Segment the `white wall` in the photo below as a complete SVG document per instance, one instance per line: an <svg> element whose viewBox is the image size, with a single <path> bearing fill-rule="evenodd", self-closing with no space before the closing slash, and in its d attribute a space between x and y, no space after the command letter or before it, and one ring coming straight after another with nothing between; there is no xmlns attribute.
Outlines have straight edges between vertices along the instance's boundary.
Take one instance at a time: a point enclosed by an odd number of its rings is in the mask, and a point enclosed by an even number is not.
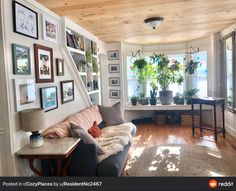
<svg viewBox="0 0 236 191"><path fill-rule="evenodd" d="M56 44L42 40L42 14L47 15L52 17L60 23L61 22L61 18L38 3L34 1L26 0L20 0L18 1L38 13L38 24L39 38L38 40L27 37L13 32L12 5L12 1L6 0L2 0L1 15L3 18L3 31L6 35L0 40L5 40L4 45L5 57L4 61L1 60L1 81L0 85L1 89L0 93L1 97L0 101L1 107L8 102L6 108L9 107L9 113L6 109L1 116L9 116L9 120L4 124L11 123L6 128L5 132L9 132L5 138L11 140L11 146L7 145L7 141L2 145L1 143L1 153L6 145L11 155L10 159L7 158L7 155L0 159L2 160L11 162L7 167L12 169L12 171L4 170L6 175L17 175L26 176L33 174L24 160L22 160L15 156L15 152L25 145L29 143L29 134L24 132L21 130L19 114L15 108L15 96L13 79L18 79L35 78L34 57L34 52L33 45L36 43L53 49L54 83L36 83L37 101L36 107L40 107L40 100L39 89L40 87L57 86L58 94L58 108L54 110L45 113L46 115L46 126L48 127L65 119L69 115L79 111L89 106L83 102L79 88L75 86L75 100L71 102L61 105L60 86L60 81L69 80L74 79L67 67L69 63L65 63L65 76L56 76L55 58L63 58L60 46L62 44ZM13 75L12 53L11 48L12 43L14 43L30 47L31 59L31 75ZM87 31L81 28L85 36L88 35L88 38L92 38L92 40L98 41L97 38ZM100 49L101 52L105 52L104 45ZM0 56L2 52L2 48L0 48Z"/></svg>

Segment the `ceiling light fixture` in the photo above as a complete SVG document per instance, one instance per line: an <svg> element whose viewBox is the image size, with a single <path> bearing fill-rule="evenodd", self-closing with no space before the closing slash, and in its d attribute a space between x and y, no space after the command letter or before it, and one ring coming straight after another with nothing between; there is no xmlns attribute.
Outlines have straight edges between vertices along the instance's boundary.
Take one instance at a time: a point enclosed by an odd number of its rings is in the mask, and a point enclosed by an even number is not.
<svg viewBox="0 0 236 191"><path fill-rule="evenodd" d="M144 23L152 27L154 31L157 27L159 27L161 23L164 19L163 17L150 17L152 18L148 18L144 20Z"/></svg>

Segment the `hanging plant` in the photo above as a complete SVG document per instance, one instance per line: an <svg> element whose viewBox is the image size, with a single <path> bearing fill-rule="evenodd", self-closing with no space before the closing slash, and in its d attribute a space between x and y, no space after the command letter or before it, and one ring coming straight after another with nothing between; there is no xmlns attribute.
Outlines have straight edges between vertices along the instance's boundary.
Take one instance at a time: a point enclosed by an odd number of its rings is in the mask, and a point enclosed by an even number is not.
<svg viewBox="0 0 236 191"><path fill-rule="evenodd" d="M200 62L191 60L185 65L185 73L189 73L191 75L195 73L196 69L200 66Z"/></svg>

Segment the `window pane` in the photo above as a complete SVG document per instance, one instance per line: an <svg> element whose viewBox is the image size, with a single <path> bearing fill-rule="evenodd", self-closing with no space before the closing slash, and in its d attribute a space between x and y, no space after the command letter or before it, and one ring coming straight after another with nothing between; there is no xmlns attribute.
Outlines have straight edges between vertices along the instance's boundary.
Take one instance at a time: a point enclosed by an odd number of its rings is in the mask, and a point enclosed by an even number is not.
<svg viewBox="0 0 236 191"><path fill-rule="evenodd" d="M169 90L172 90L173 92L173 96L175 96L177 92L178 93L183 94L184 90L184 82L180 85L176 83L174 84L170 84L169 86ZM172 61L177 60L177 62L181 62L179 63L184 64L184 57L186 57L182 54L178 54L174 55L168 55L169 60ZM183 67L181 72L184 77L184 67Z"/></svg>
<svg viewBox="0 0 236 191"><path fill-rule="evenodd" d="M196 83L196 88L200 90L199 91L197 94L202 97L207 97L207 51L202 51L197 53L196 53L192 56L194 61L196 61L200 62L200 66L197 69L197 71L196 78L194 79Z"/></svg>
<svg viewBox="0 0 236 191"><path fill-rule="evenodd" d="M233 90L232 92L233 86L233 80L232 67L233 69L232 64L232 37L231 37L226 40L226 68L227 84L227 91L226 89L227 96L226 100L227 106L228 106L232 107L233 105Z"/></svg>

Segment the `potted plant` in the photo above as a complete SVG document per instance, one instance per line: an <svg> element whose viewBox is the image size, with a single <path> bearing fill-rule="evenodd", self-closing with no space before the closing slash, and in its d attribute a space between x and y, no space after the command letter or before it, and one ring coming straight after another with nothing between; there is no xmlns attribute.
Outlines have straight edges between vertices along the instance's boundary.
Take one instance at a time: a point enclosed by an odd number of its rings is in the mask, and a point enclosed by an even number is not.
<svg viewBox="0 0 236 191"><path fill-rule="evenodd" d="M185 73L190 73L188 74L193 75L197 68L199 67L200 63L201 62L191 60L188 62L187 63L185 66Z"/></svg>
<svg viewBox="0 0 236 191"><path fill-rule="evenodd" d="M168 59L167 55L161 54L153 54L150 58L153 64L157 65L156 66L154 70L155 70L157 81L159 83L161 90L160 92L159 90L159 96L161 104L166 105L168 105L172 103L173 99L173 92L169 90L168 89L170 84L175 83L181 84L184 80L182 75L181 74L181 64L175 60L170 63L169 59Z"/></svg>
<svg viewBox="0 0 236 191"><path fill-rule="evenodd" d="M140 59L135 60L133 64L132 69L136 75L137 80L138 84L138 88L140 91L140 103L144 105L148 104L148 98L146 98L146 91L147 81L151 78L152 74L152 70L153 71L150 64L148 64L146 60L142 58L138 58Z"/></svg>
<svg viewBox="0 0 236 191"><path fill-rule="evenodd" d="M157 99L156 95L157 97L157 91L156 90L158 89L155 81L152 81L150 84L150 85L152 88L152 90L150 90L150 105L156 105Z"/></svg>
<svg viewBox="0 0 236 191"><path fill-rule="evenodd" d="M132 96L131 99L131 103L134 107L137 103L138 97L136 96Z"/></svg>
<svg viewBox="0 0 236 191"><path fill-rule="evenodd" d="M94 56L92 59L92 62L93 72L98 73L99 69L98 65L97 60Z"/></svg>
<svg viewBox="0 0 236 191"><path fill-rule="evenodd" d="M176 94L174 98L173 96L174 103L178 105L184 104L184 98L183 94L177 93Z"/></svg>
<svg viewBox="0 0 236 191"><path fill-rule="evenodd" d="M184 94L184 98L186 99L186 103L189 104L191 104L191 98L197 94L199 90L200 89L195 88L194 89L190 89L185 91Z"/></svg>
<svg viewBox="0 0 236 191"><path fill-rule="evenodd" d="M149 101L147 97L145 95L147 94L143 93L140 93L139 101L141 105L148 105Z"/></svg>

